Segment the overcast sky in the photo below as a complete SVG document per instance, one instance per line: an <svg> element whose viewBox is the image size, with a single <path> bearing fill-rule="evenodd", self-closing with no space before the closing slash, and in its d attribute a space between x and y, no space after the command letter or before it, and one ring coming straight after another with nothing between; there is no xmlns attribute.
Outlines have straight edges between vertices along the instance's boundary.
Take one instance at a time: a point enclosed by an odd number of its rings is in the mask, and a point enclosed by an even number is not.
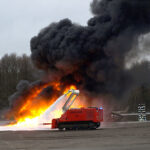
<svg viewBox="0 0 150 150"><path fill-rule="evenodd" d="M37 35L41 28L45 27L46 26L55 21L59 21L61 19L65 18L69 18L74 22L79 23L83 25L86 25L87 20L92 16L90 12L90 4L92 0L0 0L0 20L1 18L0 25L0 57L7 53L9 53L8 54L16 52L18 56L19 55L23 53L30 55L30 40L33 36Z"/></svg>

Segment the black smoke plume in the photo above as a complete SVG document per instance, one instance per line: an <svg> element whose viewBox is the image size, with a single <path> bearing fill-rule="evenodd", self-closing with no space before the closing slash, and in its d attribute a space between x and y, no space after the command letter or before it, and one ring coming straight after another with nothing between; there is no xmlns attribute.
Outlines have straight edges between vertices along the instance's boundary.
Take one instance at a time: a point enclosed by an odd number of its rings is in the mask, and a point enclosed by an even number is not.
<svg viewBox="0 0 150 150"><path fill-rule="evenodd" d="M32 110L32 106L37 105L40 107L41 100L46 102L51 100L54 96L57 97L62 94L65 87L74 84L88 100L95 99L103 96L111 98L114 97L119 99L124 96L124 93L129 93L130 89L144 83L149 79L148 75L145 75L144 63L139 66L137 65L130 70L126 69L125 66L128 54L134 49L134 55L136 52L135 48L138 44L138 40L140 36L150 32L150 0L94 0L91 4L91 10L94 17L88 20L87 26L81 26L72 22L68 19L64 19L57 23L53 23L41 30L39 34L31 39L31 58L36 67L44 71L46 75L45 79L31 84L26 81L23 81L18 84L16 93L10 97L11 109L8 114L8 118L14 117L18 118L30 113L30 107ZM29 107L20 110L26 103L30 103ZM59 91L54 83L60 83ZM40 93L35 94L35 91L39 91L41 89ZM146 63L146 67L148 68L149 63ZM106 101L110 106L110 101Z"/></svg>
<svg viewBox="0 0 150 150"><path fill-rule="evenodd" d="M120 96L129 88L133 81L128 70L125 69L125 57L132 49L137 44L139 36L148 33L150 30L150 0L94 0L91 4L91 10L94 17L89 20L87 26L81 26L77 24L72 23L69 19L64 19L57 23L53 23L48 26L40 31L38 35L32 38L31 43L32 58L33 62L39 69L43 69L49 76L50 81L58 81L64 85L75 84L83 93L87 93L91 96L102 94L111 94L115 96Z"/></svg>

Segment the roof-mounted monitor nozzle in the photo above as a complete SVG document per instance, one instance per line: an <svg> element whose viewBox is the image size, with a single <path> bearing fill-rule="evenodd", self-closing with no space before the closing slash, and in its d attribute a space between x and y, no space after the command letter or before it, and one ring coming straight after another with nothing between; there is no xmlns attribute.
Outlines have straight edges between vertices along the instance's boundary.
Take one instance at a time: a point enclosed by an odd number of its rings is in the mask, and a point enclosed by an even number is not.
<svg viewBox="0 0 150 150"><path fill-rule="evenodd" d="M63 109L64 112L68 110L74 102L77 96L79 95L80 91L79 90L75 90L71 89L72 90L68 90L68 92L64 95L68 95L70 92L71 94L64 105L62 109Z"/></svg>

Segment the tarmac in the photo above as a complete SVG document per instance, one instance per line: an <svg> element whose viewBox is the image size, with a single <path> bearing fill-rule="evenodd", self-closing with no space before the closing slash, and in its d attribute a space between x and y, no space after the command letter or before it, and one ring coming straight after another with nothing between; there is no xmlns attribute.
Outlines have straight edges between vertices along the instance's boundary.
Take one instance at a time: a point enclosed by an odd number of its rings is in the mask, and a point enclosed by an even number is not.
<svg viewBox="0 0 150 150"><path fill-rule="evenodd" d="M150 150L150 122L141 122L143 123L135 122L116 122L112 123L108 122L109 123L103 123L100 129L94 130L69 131L48 130L38 131L0 131L0 150ZM0 124L4 123L5 122L1 122Z"/></svg>

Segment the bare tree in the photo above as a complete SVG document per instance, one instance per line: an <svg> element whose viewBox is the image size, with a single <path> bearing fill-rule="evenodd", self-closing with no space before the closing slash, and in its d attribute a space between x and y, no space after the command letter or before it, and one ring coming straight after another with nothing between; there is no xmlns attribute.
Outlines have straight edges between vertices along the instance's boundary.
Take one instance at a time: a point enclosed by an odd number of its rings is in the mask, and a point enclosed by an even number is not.
<svg viewBox="0 0 150 150"><path fill-rule="evenodd" d="M38 74L38 72L34 67L32 64L30 57L24 54L25 55L20 56L16 56L16 54L10 54L12 55L5 54L0 60L0 108L2 108L8 105L8 98L10 95L16 91L16 86L20 80L25 80L32 81L37 80L37 75L35 76L34 74Z"/></svg>

